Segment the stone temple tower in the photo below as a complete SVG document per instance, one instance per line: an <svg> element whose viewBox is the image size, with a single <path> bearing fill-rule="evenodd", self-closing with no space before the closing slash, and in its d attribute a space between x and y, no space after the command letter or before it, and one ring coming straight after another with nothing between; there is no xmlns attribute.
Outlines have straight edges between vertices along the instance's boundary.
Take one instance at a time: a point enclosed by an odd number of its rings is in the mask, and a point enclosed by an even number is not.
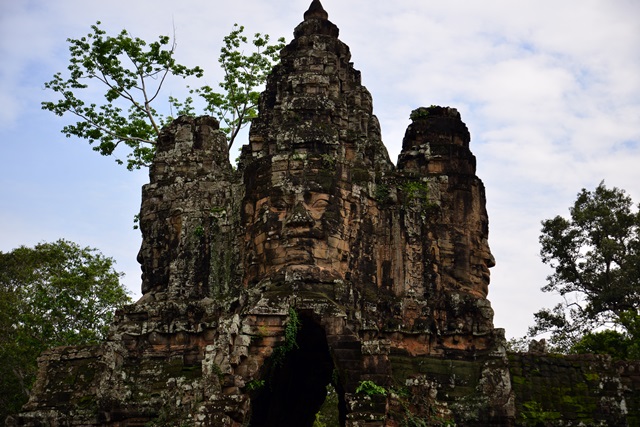
<svg viewBox="0 0 640 427"><path fill-rule="evenodd" d="M18 418L18 425L62 424L95 425L164 425L241 426L311 426L326 397L328 385L336 391L340 425L382 425L406 419L405 406L418 416L436 412L451 418L433 394L435 382L420 370L424 366L441 366L445 359L471 358L502 363L502 332L493 328L491 307L486 298L492 257L488 245L488 227L483 185L475 175L475 159L469 150L469 134L455 109L435 107L414 110L397 167L391 162L383 143L371 96L351 62L349 47L338 39L339 32L318 0L314 0L269 78L236 172L226 157L226 141L214 118L179 118L163 131L143 194L141 213L142 246L138 257L142 267L142 300L118 313L109 341L98 347L60 349L44 356L34 397ZM406 390L406 397L357 392L364 385ZM473 374L475 383L482 379L482 362ZM502 389L491 396L507 402ZM60 375L73 376L74 382L60 381ZM498 418L509 415L506 409L495 413Z"/></svg>
<svg viewBox="0 0 640 427"><path fill-rule="evenodd" d="M236 171L229 163L225 137L212 117L180 117L163 131L143 194L140 218L143 241L138 258L142 267L142 299L118 312L108 340L100 346L58 348L43 354L33 396L22 412L8 421L14 426L274 426L312 427L319 413L333 412L339 426L512 426L524 406L516 403L516 391L527 397L525 359L512 359L519 370L515 388L504 348L503 330L493 327L493 312L488 300L489 270L495 263L488 244L488 221L483 184L475 173L475 158L469 148L470 134L456 109L435 106L413 110L397 165L392 164L383 143L371 96L350 60L350 48L338 39L339 32L318 0L314 0L269 78Z"/></svg>

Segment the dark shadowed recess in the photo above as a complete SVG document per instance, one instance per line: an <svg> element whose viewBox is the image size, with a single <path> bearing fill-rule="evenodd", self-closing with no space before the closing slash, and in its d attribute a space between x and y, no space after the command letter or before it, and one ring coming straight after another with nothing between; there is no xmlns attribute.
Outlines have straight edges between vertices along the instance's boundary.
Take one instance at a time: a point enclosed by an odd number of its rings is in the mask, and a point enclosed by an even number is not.
<svg viewBox="0 0 640 427"><path fill-rule="evenodd" d="M317 413L327 397L327 386L332 383L341 398L339 400L340 424L345 425L345 413L343 393L339 384L335 384L334 365L330 353L324 329L308 317L301 315L302 326L297 336L298 348L287 353L281 363L274 362L266 376L266 383L256 394L252 401L252 413L250 427L281 427L285 426L312 427Z"/></svg>

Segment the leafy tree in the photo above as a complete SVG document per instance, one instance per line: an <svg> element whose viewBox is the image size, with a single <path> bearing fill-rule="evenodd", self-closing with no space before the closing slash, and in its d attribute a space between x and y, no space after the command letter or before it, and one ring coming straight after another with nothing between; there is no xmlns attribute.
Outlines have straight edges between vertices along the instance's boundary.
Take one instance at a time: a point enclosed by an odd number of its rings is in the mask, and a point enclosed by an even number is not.
<svg viewBox="0 0 640 427"><path fill-rule="evenodd" d="M506 345L507 351L512 352L528 352L531 340L528 336L522 336L524 337L511 338L507 341Z"/></svg>
<svg viewBox="0 0 640 427"><path fill-rule="evenodd" d="M191 75L202 76L202 71L199 67L189 68L176 63L174 58L175 46L167 36L160 36L158 41L149 44L140 38L132 37L125 29L114 37L107 35L98 22L91 26L93 32L79 39L68 39L70 55L69 76L65 81L60 72L55 74L53 79L44 85L63 97L56 102L42 102L42 108L61 116L69 112L81 119L76 124L66 126L61 130L68 137L75 136L89 140L89 144L98 143L93 149L104 155L111 155L120 143L126 143L132 150L128 155L128 168L133 169L149 163L153 157L155 140L164 122L162 117L152 106L168 76L172 75L184 78ZM82 100L76 94L83 90L91 91L89 84L98 81L108 89L104 95L106 103L99 105ZM124 111L122 104L129 107ZM124 163L119 158L117 163Z"/></svg>
<svg viewBox="0 0 640 427"><path fill-rule="evenodd" d="M634 340L626 334L613 330L604 330L602 331L586 333L578 342L571 347L570 353L579 354L589 353L598 354L607 354L612 356L616 359L628 359L634 357Z"/></svg>
<svg viewBox="0 0 640 427"><path fill-rule="evenodd" d="M96 343L105 338L115 309L132 301L118 279L123 275L114 270L114 260L104 256L94 249L84 248L63 239L53 243L41 243L32 248L22 246L7 253L0 252L0 361L0 420L4 420L8 414L18 412L28 398L37 371L37 358L44 349L62 345L78 345Z"/></svg>
<svg viewBox="0 0 640 427"><path fill-rule="evenodd" d="M277 62L280 50L284 47L285 38L278 38L278 44L269 45L269 35L263 35L256 33L252 42L256 51L247 55L242 50L242 45L248 44L248 38L243 35L244 27L235 24L231 33L224 38L224 45L218 60L224 72L224 80L218 84L224 92L216 93L209 85L193 91L202 97L208 103L204 110L218 118L222 125L221 129L229 135L229 149L231 147L241 129L257 116L257 109L260 93L256 90L264 84L273 66Z"/></svg>
<svg viewBox="0 0 640 427"><path fill-rule="evenodd" d="M640 339L638 313L640 306L640 212L634 212L631 198L618 188L608 189L603 182L593 192L582 189L570 211L570 220L559 216L542 222L542 233L540 237L542 261L554 268L554 273L547 278L548 283L541 289L546 292L558 292L563 298L563 302L550 309L543 309L535 314L536 323L528 332L532 336L551 331L551 341L558 350L566 351L578 343L583 336L601 327L613 327L623 331L628 336Z"/></svg>
<svg viewBox="0 0 640 427"><path fill-rule="evenodd" d="M112 155L121 142L130 147L126 166L130 170L148 165L153 158L156 140L161 128L173 118L162 115L156 108L162 87L170 76L185 78L192 76L199 78L203 76L203 70L198 66L190 68L177 63L174 57L176 45L168 36L159 36L157 41L149 43L122 30L116 37L108 36L97 21L88 35L79 39L68 39L71 57L68 77L64 78L59 72L44 86L62 96L57 102L42 102L42 108L61 116L70 113L80 120L74 124L65 126L61 131L68 137L74 136L88 140L90 144L98 143L93 149L104 155ZM269 45L269 35L255 34L253 44L256 51L246 55L242 49L249 42L243 34L244 28L236 25L231 33L225 38L219 61L226 75L220 86L224 91L218 94L209 85L191 90L206 101L205 111L213 114L226 125L222 128L229 134L229 149L242 127L255 116L258 95L256 88L264 82L284 44L284 39L279 39L277 44ZM196 114L191 96L183 102L173 97L168 97L167 107L176 108L178 114ZM94 88L93 82L106 89L104 94L105 102L101 105L88 101ZM116 158L117 163L124 164L123 160Z"/></svg>

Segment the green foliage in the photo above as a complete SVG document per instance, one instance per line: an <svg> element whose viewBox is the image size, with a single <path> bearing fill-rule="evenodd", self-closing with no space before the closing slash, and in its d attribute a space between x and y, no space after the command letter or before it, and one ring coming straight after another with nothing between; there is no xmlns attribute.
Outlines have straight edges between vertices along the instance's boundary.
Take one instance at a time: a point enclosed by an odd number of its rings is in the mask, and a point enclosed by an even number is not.
<svg viewBox="0 0 640 427"><path fill-rule="evenodd" d="M112 155L117 147L122 143L130 148L125 161L129 170L149 165L154 156L156 141L161 129L172 117L163 117L155 107L163 86L169 77L203 77L203 70L198 66L189 68L176 62L174 56L176 44L167 36L159 36L157 41L149 43L122 30L116 37L108 36L97 21L88 35L79 39L68 39L71 57L67 78L59 72L44 86L62 97L56 102L42 102L42 108L61 116L70 113L80 120L74 124L65 126L61 131L68 137L74 136L85 139L102 155ZM269 35L256 34L253 41L256 51L248 55L244 54L243 46L248 41L242 34L244 28L236 25L231 33L225 38L219 61L225 73L224 81L220 85L224 92L218 93L208 86L191 90L204 98L207 103L204 111L214 114L223 124L222 129L229 134L230 147L241 129L257 114L256 109L259 93L256 88L264 83L285 41L280 38L277 44L269 45ZM175 108L178 115L196 115L192 97L181 101L169 95L167 106ZM102 104L89 101L95 83L106 90ZM121 158L115 158L119 164L125 163Z"/></svg>
<svg viewBox="0 0 640 427"><path fill-rule="evenodd" d="M547 278L548 283L541 289L546 292L557 292L564 298L563 302L550 309L544 309L535 314L536 324L528 333L532 336L551 331L551 342L559 351L567 351L587 333L603 325L615 325L624 329L631 335L639 330L632 327L640 309L640 214L632 210L632 200L619 188L608 189L602 182L594 191L581 190L570 212L570 220L559 216L542 222L543 227L540 239L542 261L554 268L554 273ZM640 336L632 335L637 340Z"/></svg>
<svg viewBox="0 0 640 427"><path fill-rule="evenodd" d="M629 345L627 349L628 352L627 357L631 359L640 360L640 315L639 311L629 310L620 314L620 323L625 330L625 335L627 336Z"/></svg>
<svg viewBox="0 0 640 427"><path fill-rule="evenodd" d="M288 311L289 313L289 320L285 328L285 338L284 347L289 351L293 349L298 347L296 340L297 334L301 327L301 322L297 313L294 308L290 307Z"/></svg>
<svg viewBox="0 0 640 427"><path fill-rule="evenodd" d="M410 181L402 184L402 189L404 193L407 200L422 199L428 199L429 195L429 186L427 182L417 181Z"/></svg>
<svg viewBox="0 0 640 427"><path fill-rule="evenodd" d="M105 338L116 308L131 302L119 280L122 274L115 271L113 259L105 257L94 249L82 248L76 244L63 240L52 243L40 243L33 248L21 247L7 253L0 252L0 371L0 419L18 411L27 399L35 377L37 366L36 359L44 349L62 345L76 345L97 343Z"/></svg>
<svg viewBox="0 0 640 427"><path fill-rule="evenodd" d="M627 335L613 330L606 330L585 334L575 345L571 346L570 353L577 354L591 353L594 354L607 354L612 356L613 358L622 360L634 358L638 358L637 351L638 343L634 339Z"/></svg>
<svg viewBox="0 0 640 427"><path fill-rule="evenodd" d="M313 427L340 427L339 416L339 401L338 394L335 388L331 383L327 387L327 394L325 400L317 414L314 422Z"/></svg>
<svg viewBox="0 0 640 427"><path fill-rule="evenodd" d="M160 36L157 41L150 43L130 35L125 29L114 37L107 35L98 22L90 27L94 31L79 39L67 39L71 56L68 78L64 79L61 73L56 73L50 82L45 83L45 87L59 94L62 98L56 102L42 102L42 108L61 116L69 112L81 119L76 124L65 126L62 131L67 137L74 136L88 140L90 144L99 143L93 149L103 155L111 155L121 142L132 148L127 157L127 169L133 169L148 165L153 158L155 142L164 120L151 105L157 98L167 77L171 75L184 78L193 75L201 78L203 72L200 67L188 68L177 63L174 58L175 44L166 36ZM106 88L104 104L88 103L77 94L91 92L90 83L98 82ZM120 158L117 163L124 163Z"/></svg>
<svg viewBox="0 0 640 427"><path fill-rule="evenodd" d="M549 422L560 419L562 415L558 412L550 411L545 411L539 403L535 401L531 401L523 403L523 409L520 415L523 421L523 425L532 427L540 425L545 425Z"/></svg>
<svg viewBox="0 0 640 427"><path fill-rule="evenodd" d="M324 167L333 170L334 168L335 170L337 158L329 154L322 154L321 156L322 162Z"/></svg>
<svg viewBox="0 0 640 427"><path fill-rule="evenodd" d="M525 336L520 338L512 338L507 341L507 351L512 352L527 352L528 350L531 339Z"/></svg>
<svg viewBox="0 0 640 427"><path fill-rule="evenodd" d="M410 119L413 121L423 118L429 117L431 114L437 110L441 110L443 108L435 105L431 105L430 107L420 107L414 110L410 113Z"/></svg>
<svg viewBox="0 0 640 427"><path fill-rule="evenodd" d="M428 427L429 425L427 421L413 414L407 410L403 418L400 423L401 427Z"/></svg>
<svg viewBox="0 0 640 427"><path fill-rule="evenodd" d="M428 211L438 206L432 201L430 195L430 189L429 182L423 181L407 181L400 187L404 196L404 204L407 206L416 206L424 211Z"/></svg>
<svg viewBox="0 0 640 427"><path fill-rule="evenodd" d="M263 388L265 384L265 380L255 379L246 384L246 388L249 392L261 389Z"/></svg>
<svg viewBox="0 0 640 427"><path fill-rule="evenodd" d="M413 121L417 120L421 118L425 118L429 116L429 111L427 108L421 107L420 108L413 110L410 115L410 119Z"/></svg>
<svg viewBox="0 0 640 427"><path fill-rule="evenodd" d="M456 416L464 417L464 409L469 405L455 405L449 406L447 403L439 402L436 396L432 396L428 391L421 394L416 394L407 386L392 387L387 392L391 399L389 406L393 408L390 412L392 419L397 420L399 427L425 427L430 426L455 427L456 424L452 414L456 412Z"/></svg>
<svg viewBox="0 0 640 427"><path fill-rule="evenodd" d="M327 427L327 424L323 422L322 417L322 416L319 412L315 414L315 419L312 427Z"/></svg>
<svg viewBox="0 0 640 427"><path fill-rule="evenodd" d="M361 381L356 389L356 394L360 393L365 394L369 396L379 395L386 396L388 393L387 389L374 383L375 382L368 380L364 380L366 381Z"/></svg>
<svg viewBox="0 0 640 427"><path fill-rule="evenodd" d="M390 190L388 186L389 185L382 184L378 184L375 189L375 193L374 196L376 200L378 202L383 204L388 202L390 197Z"/></svg>
<svg viewBox="0 0 640 427"><path fill-rule="evenodd" d="M278 366L282 364L287 354L291 351L298 348L297 340L296 340L298 332L301 328L302 324L298 315L294 308L290 307L288 311L289 319L285 327L284 334L284 340L281 345L275 348L272 355L272 359L274 366Z"/></svg>
<svg viewBox="0 0 640 427"><path fill-rule="evenodd" d="M254 51L245 55L245 47L248 43L247 37L243 35L244 27L235 24L230 34L224 37L224 43L218 60L224 72L224 79L218 85L223 91L219 93L209 86L205 86L192 90L206 101L205 111L217 117L221 124L221 128L228 136L230 149L241 129L257 116L257 109L260 93L257 89L265 83L268 75L279 58L279 52L284 46L285 38L279 38L276 44L269 44L270 36L255 33L252 43Z"/></svg>
<svg viewBox="0 0 640 427"><path fill-rule="evenodd" d="M201 238L204 236L205 232L204 227L200 226L199 226L194 229L194 234L197 238Z"/></svg>

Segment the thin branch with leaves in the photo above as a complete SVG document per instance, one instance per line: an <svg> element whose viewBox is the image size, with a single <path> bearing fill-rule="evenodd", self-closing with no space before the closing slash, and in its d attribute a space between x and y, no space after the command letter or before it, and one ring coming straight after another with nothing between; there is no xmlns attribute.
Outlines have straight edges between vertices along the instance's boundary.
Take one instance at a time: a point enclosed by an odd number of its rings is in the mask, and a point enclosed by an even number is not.
<svg viewBox="0 0 640 427"><path fill-rule="evenodd" d="M77 123L65 126L62 131L68 137L75 136L89 140L90 144L98 143L93 149L103 155L112 155L119 143L124 143L133 149L127 156L127 166L129 170L148 165L153 156L155 144L164 120L152 106L152 102L156 99L169 75L185 78L189 76L201 77L204 71L199 67L188 68L175 62L174 55L176 46L168 36L160 36L157 41L150 43L131 35L124 29L116 37L108 36L97 21L88 35L79 39L68 39L70 55L69 76L66 80L57 72L52 81L46 82L44 87L62 95L58 102L42 102L42 108L51 111L60 116L70 113L80 119ZM100 106L95 103L87 104L75 94L87 89L92 79L106 86L107 90L104 96L106 103ZM120 107L113 104L119 101L125 101L130 107L125 111ZM117 158L119 164L125 163Z"/></svg>
<svg viewBox="0 0 640 427"><path fill-rule="evenodd" d="M201 78L204 71L198 66L189 68L176 62L174 58L176 43L167 36L159 36L157 41L150 43L131 35L124 29L116 37L108 36L97 21L88 35L79 39L68 39L71 56L67 79L59 72L44 86L60 95L60 100L43 102L41 107L60 116L70 113L80 121L63 127L62 132L68 137L74 136L88 140L94 150L105 156L111 155L123 143L130 148L125 162L129 170L148 166L153 159L157 139L163 126L172 120L172 116L163 117L154 107L169 76L184 78L190 77ZM232 146L242 128L256 116L259 97L258 88L265 83L267 76L273 67L284 44L284 39L280 38L276 44L269 44L269 36L256 33L252 42L252 52L245 54L243 49L249 42L243 34L244 28L236 24L230 34L225 37L219 60L224 72L224 79L219 85L223 92L215 92L209 85L190 90L205 100L204 112L212 114L219 119L229 141L228 148ZM175 107L177 115L196 115L192 97L188 97L184 102L169 95L168 102L172 112ZM90 97L92 80L106 87L103 104L88 103L84 100ZM119 164L125 164L121 158L115 158Z"/></svg>

